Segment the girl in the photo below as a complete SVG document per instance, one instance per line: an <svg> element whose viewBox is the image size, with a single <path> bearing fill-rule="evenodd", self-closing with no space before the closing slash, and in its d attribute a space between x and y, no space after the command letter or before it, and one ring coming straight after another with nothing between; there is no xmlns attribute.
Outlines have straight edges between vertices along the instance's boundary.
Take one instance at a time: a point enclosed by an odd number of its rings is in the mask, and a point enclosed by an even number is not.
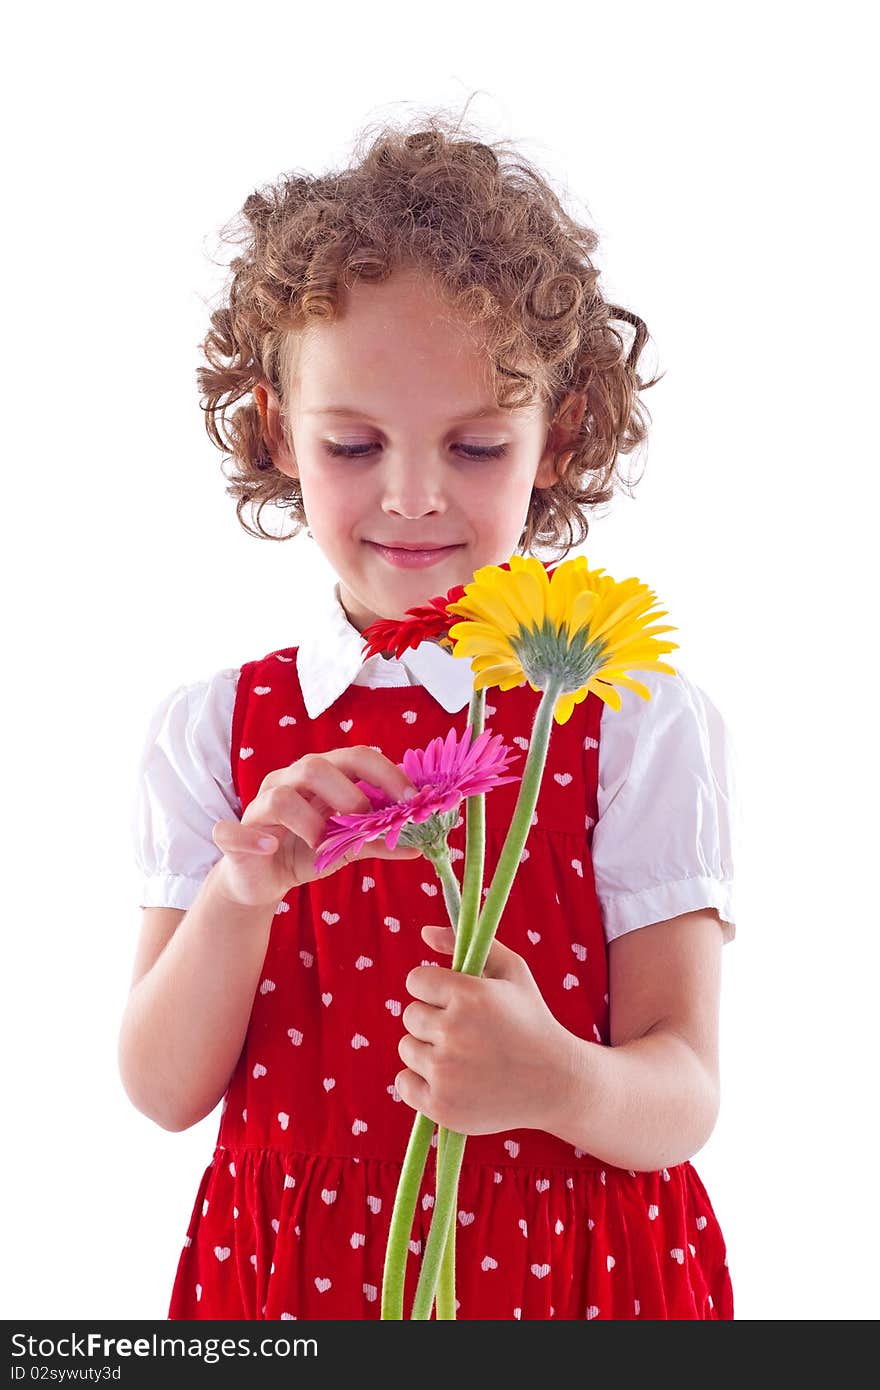
<svg viewBox="0 0 880 1390"><path fill-rule="evenodd" d="M183 1131L223 1103L216 1148L200 1183L170 1299L170 1319L378 1319L389 1221L415 1110L468 1137L460 1178L456 1233L457 1317L464 1319L732 1319L734 1307L723 1236L691 1157L710 1137L719 1110L718 1025L721 944L731 939L731 744L717 709L686 676L639 672L651 701L623 688L618 712L591 692L553 732L530 836L482 978L450 971L452 938L435 874L420 852L372 843L319 876L313 862L330 814L369 809L359 778L401 797L412 785L397 765L406 749L466 726L472 667L435 643L363 661L362 631L542 542L566 551L587 535L586 510L608 499L616 459L646 438L635 364L647 335L641 319L604 301L590 257L596 234L569 218L538 171L433 119L412 133L386 128L344 174L285 178L244 202L245 237L224 305L213 314L199 375L210 438L233 456L236 506L269 504L288 505L339 576L331 594L304 596L314 635L174 691L157 708L144 745L133 826L144 880L142 934L120 1037L120 1073L133 1104L167 1130ZM487 692L485 726L524 749L540 697L527 685ZM404 1299L408 1316L430 1223L437 1158L431 1150L418 1199ZM485 883L491 879L511 816L516 783L486 795ZM463 857L464 816L449 835L454 863ZM636 328L628 355L613 323Z"/></svg>

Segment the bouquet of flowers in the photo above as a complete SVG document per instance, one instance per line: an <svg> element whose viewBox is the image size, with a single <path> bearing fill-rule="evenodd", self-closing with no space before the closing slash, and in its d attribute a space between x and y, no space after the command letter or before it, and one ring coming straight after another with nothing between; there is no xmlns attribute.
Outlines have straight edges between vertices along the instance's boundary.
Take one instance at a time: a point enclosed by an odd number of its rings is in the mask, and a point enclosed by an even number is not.
<svg viewBox="0 0 880 1390"><path fill-rule="evenodd" d="M371 802L370 812L332 816L315 861L319 873L351 848L383 835L390 849L399 844L418 846L435 867L455 937L452 969L481 976L522 855L540 789L553 723L564 724L591 689L615 711L621 706L618 684L649 700L650 690L625 672L636 669L677 673L657 657L679 645L656 637L674 628L652 625L667 613L655 610L656 594L634 577L618 583L580 556L549 568L535 558L512 555L506 564L480 567L470 582L409 610L401 621L380 620L364 630L365 658L375 654L399 655L428 639L471 661L474 682L466 729L460 741L453 730L421 750L407 750L400 765L419 791L412 800L396 802L364 780L357 783ZM486 791L517 778L506 774L513 752L484 728L485 688L495 686L505 691L526 681L540 694L514 812L482 909ZM410 1318L429 1319L436 1300L437 1319L455 1319L455 1209L466 1136L439 1126L437 1140L437 1183L432 1218ZM415 1208L436 1122L417 1111L399 1181L386 1250L380 1318L402 1319L406 1264ZM463 799L466 804L465 853L461 886L453 871L447 839Z"/></svg>

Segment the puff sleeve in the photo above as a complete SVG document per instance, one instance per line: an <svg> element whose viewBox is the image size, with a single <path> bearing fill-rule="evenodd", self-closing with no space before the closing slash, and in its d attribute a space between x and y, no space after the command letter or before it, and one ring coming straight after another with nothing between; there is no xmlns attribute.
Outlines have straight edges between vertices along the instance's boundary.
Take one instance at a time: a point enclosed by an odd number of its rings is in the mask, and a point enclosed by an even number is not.
<svg viewBox="0 0 880 1390"><path fill-rule="evenodd" d="M599 761L598 818L593 830L592 853L595 880L607 941L642 926L702 908L718 909L725 944L736 936L733 896L733 858L740 831L734 744L722 715L705 692L676 667L676 674L642 671L633 674L652 691L649 702L627 688L621 689L621 710L602 710Z"/></svg>
<svg viewBox="0 0 880 1390"><path fill-rule="evenodd" d="M212 839L212 828L219 819L241 818L242 810L231 779L230 753L232 716L239 670L226 668L207 680L181 686L161 699L150 720L138 765L130 821L135 858L142 877L140 906L161 906L187 910L194 901L205 876L222 855Z"/></svg>

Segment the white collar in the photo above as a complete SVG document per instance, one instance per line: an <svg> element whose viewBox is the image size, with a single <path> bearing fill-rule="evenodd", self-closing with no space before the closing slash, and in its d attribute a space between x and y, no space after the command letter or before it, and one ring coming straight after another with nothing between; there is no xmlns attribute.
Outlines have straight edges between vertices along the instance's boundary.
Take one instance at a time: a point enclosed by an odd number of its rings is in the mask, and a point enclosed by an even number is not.
<svg viewBox="0 0 880 1390"><path fill-rule="evenodd" d="M449 650L432 641L424 641L415 648L408 648L399 660L375 655L363 661L364 639L349 619L340 601L338 580L329 591L322 587L319 600L309 610L309 628L298 644L297 669L304 702L310 718L315 718L333 703L353 683L359 672L381 667L382 672L400 668L402 674L409 672L419 684L424 685L447 712L456 713L469 703L473 690L473 675L469 659L454 657Z"/></svg>

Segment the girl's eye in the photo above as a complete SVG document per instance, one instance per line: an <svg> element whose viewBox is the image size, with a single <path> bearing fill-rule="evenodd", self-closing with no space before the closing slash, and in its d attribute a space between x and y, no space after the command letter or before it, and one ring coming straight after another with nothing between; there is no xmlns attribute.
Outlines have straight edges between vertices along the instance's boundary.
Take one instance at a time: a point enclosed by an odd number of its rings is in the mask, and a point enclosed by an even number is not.
<svg viewBox="0 0 880 1390"><path fill-rule="evenodd" d="M454 447L461 449L468 457L476 459L483 458L496 458L501 457L507 452L507 444L502 444L493 446L478 446L458 445ZM327 441L326 446L327 450L331 455L347 457L363 457L375 447L373 443L347 446Z"/></svg>

